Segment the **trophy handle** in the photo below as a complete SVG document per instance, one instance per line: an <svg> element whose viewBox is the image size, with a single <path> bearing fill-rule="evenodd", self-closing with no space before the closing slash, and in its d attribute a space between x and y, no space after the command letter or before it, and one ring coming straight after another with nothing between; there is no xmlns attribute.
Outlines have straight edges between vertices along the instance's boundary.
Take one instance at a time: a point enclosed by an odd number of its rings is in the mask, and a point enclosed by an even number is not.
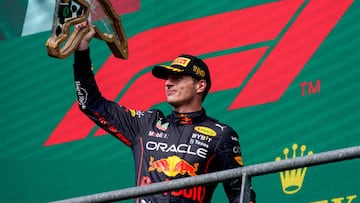
<svg viewBox="0 0 360 203"><path fill-rule="evenodd" d="M128 58L128 45L127 40L124 29L122 23L122 22L119 16L115 11L111 4L110 0L98 0L99 5L100 5L105 13L108 17L111 25L114 32L114 34L110 34L104 33L101 30L96 27L95 28L96 33L95 37L104 41L105 41L111 50L115 57L126 59Z"/></svg>

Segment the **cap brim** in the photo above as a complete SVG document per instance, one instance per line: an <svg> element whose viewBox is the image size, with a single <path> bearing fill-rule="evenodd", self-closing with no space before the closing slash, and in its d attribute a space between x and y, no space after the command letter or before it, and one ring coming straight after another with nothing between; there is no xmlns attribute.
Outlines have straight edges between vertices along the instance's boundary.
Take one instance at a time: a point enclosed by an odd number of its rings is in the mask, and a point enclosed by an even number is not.
<svg viewBox="0 0 360 203"><path fill-rule="evenodd" d="M152 72L153 76L154 76L161 79L167 79L169 75L179 74L183 74L184 70L182 69L171 66L162 65L158 65L154 67L153 66Z"/></svg>

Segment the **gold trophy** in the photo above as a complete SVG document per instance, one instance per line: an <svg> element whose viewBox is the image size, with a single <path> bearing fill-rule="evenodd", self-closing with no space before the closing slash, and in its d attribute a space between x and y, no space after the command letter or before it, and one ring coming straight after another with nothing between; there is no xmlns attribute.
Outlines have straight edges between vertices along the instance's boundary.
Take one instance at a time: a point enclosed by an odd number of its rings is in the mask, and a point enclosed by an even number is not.
<svg viewBox="0 0 360 203"><path fill-rule="evenodd" d="M109 26L104 27L111 27L112 33L104 33L96 25L94 28L96 32L95 37L106 42L116 58L128 59L128 45L126 36L120 17L116 12L111 3L110 0L93 0L89 2L85 0L56 0L56 4L55 9L52 28L52 33L46 42L47 51L49 56L62 59L67 57L76 50L80 42L89 30L87 29L76 30L74 25L86 21L91 20L91 9L99 5L106 16Z"/></svg>

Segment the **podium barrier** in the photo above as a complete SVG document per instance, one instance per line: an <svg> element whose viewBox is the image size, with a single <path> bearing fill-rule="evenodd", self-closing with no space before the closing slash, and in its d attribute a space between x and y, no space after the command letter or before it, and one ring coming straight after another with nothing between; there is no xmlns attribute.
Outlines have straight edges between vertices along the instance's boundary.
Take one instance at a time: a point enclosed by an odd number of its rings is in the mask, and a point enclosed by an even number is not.
<svg viewBox="0 0 360 203"><path fill-rule="evenodd" d="M159 193L171 191L193 186L210 183L219 182L229 179L238 178L242 177L243 182L241 190L241 194L240 203L245 203L249 202L250 194L251 177L264 175L272 173L304 167L314 166L324 164L343 161L358 158L360 158L360 146L355 146L336 150L318 153L311 155L276 161L268 162L247 166L240 168L232 169L200 175L192 177L177 179L165 182L154 183L149 185L134 187L106 192L89 195L52 202L55 203L71 203L110 202L123 200Z"/></svg>

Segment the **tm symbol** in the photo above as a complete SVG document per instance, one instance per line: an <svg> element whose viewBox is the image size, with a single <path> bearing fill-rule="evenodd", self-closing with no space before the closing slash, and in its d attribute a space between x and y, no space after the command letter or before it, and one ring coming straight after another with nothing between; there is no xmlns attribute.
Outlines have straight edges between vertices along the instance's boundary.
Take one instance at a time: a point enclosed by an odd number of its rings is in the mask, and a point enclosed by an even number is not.
<svg viewBox="0 0 360 203"><path fill-rule="evenodd" d="M304 82L300 83L301 91L301 95L304 96L308 95L319 94L321 87L320 89L321 84L320 80L315 81L317 82L311 82L313 81L308 82Z"/></svg>

